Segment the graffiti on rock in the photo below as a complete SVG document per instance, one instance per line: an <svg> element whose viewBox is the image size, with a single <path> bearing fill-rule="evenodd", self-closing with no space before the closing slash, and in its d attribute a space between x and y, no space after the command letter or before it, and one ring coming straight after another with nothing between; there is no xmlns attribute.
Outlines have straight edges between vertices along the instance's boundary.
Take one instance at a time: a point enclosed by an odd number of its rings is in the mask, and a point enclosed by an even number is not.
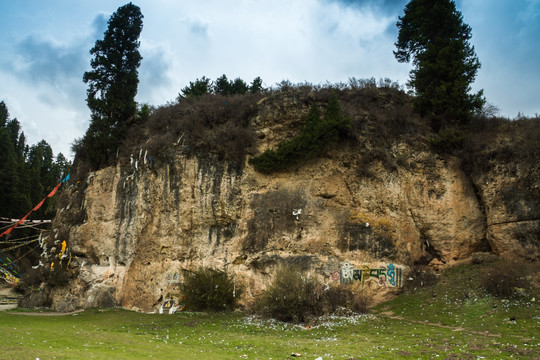
<svg viewBox="0 0 540 360"><path fill-rule="evenodd" d="M179 274L176 272L172 273L170 273L166 275L166 281L169 283L179 283Z"/></svg>
<svg viewBox="0 0 540 360"><path fill-rule="evenodd" d="M401 287L402 285L402 267L397 267L391 263L387 264L386 266L382 265L377 268L371 268L364 264L360 269L356 269L351 263L346 262L342 266L340 270L335 270L332 274L331 278L335 281L339 280L341 284L351 284L356 281L360 282L362 286L376 284L380 286Z"/></svg>

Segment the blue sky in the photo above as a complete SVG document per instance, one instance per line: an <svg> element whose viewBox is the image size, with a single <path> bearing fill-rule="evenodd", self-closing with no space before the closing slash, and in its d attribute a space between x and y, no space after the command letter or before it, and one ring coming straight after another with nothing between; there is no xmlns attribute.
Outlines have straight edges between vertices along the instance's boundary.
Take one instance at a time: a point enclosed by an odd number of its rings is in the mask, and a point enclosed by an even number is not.
<svg viewBox="0 0 540 360"><path fill-rule="evenodd" d="M407 0L182 0L143 0L132 2L140 7L144 16L140 50L143 58L139 72L140 84L136 101L153 105L161 105L174 100L181 88L197 78L204 76L214 79L225 73L230 78L242 77L247 82L260 75L267 87L282 81L321 83L347 81L349 77L364 78L388 78L406 84L411 65L398 63L392 53L397 34L396 23ZM0 0L0 99L6 102L12 118L17 118L21 123L30 145L44 139L52 146L55 153L61 152L70 157L70 143L83 135L88 126L89 114L85 101L87 85L82 82L83 73L90 69L90 50L97 39L101 39L109 16L128 1L104 0L36 0L14 1ZM457 0L457 6L472 29L472 42L482 65L472 89L483 89L488 102L497 106L501 115L513 118L520 112L528 116L540 112L540 0Z"/></svg>

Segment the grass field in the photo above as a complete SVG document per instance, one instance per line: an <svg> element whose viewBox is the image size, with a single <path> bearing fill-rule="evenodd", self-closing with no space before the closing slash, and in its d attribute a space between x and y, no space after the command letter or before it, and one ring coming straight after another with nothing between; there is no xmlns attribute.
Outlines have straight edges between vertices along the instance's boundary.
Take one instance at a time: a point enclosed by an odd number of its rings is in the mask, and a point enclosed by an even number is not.
<svg viewBox="0 0 540 360"><path fill-rule="evenodd" d="M0 312L0 359L244 359L286 359L297 353L304 359L493 359L540 359L540 309L538 288L526 292L514 299L502 299L491 297L478 287L478 275L482 265L466 265L443 272L437 285L409 294L405 294L372 309L370 314L347 317L332 317L321 319L309 329L303 326L258 319L241 312L212 314L180 312L173 315L144 314L117 309L91 310L69 315L49 315L45 312L38 316L21 310Z"/></svg>

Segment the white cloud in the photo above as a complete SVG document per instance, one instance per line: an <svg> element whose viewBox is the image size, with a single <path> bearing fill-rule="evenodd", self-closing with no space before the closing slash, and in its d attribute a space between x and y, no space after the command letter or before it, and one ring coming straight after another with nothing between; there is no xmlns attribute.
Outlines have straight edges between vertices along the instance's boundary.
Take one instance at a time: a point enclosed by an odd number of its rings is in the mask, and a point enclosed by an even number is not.
<svg viewBox="0 0 540 360"><path fill-rule="evenodd" d="M171 70L172 64L171 59L172 59L170 50L165 46L161 44L153 44L148 41L141 41L140 51L143 58L139 71L139 89L137 97L137 101L154 105L159 104L170 95L166 93L171 84L172 78Z"/></svg>
<svg viewBox="0 0 540 360"><path fill-rule="evenodd" d="M175 14L177 19L155 17L155 8L145 15L145 28L142 36L157 39L167 48L171 50L171 89L174 97L183 86L203 75L213 79L225 73L230 78L241 77L248 82L260 75L268 86L285 79L295 82L308 81L315 83L346 80L350 76L398 76L403 78L407 73L406 67L394 61L392 51L393 41L388 37L387 30L394 25L395 18L390 15L377 14L369 8L347 6L314 0L295 2L281 0L270 2L240 1L236 2L207 2L194 4L189 2L169 4L168 14ZM389 74L379 70L380 64L384 65ZM169 35L156 37L156 32ZM144 4L140 6L144 14Z"/></svg>
<svg viewBox="0 0 540 360"><path fill-rule="evenodd" d="M0 76L2 80L0 87L0 93L6 94L3 98L10 113L10 118L17 118L20 122L28 145L35 144L44 138L53 148L55 155L61 152L66 156L70 156L70 145L74 139L81 137L88 124L87 120L90 116L86 113L86 105L83 98L76 102L65 93L53 92L49 87L38 84L26 84L18 82L18 79L3 73Z"/></svg>

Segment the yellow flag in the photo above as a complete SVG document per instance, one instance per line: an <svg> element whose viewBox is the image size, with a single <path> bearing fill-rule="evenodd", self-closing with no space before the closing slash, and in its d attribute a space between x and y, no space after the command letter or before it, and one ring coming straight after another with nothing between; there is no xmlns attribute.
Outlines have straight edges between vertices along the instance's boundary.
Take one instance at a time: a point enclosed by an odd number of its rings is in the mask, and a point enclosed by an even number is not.
<svg viewBox="0 0 540 360"><path fill-rule="evenodd" d="M62 243L62 248L60 253L59 254L59 258L61 259L63 254L64 254L66 247L66 242L65 239Z"/></svg>

